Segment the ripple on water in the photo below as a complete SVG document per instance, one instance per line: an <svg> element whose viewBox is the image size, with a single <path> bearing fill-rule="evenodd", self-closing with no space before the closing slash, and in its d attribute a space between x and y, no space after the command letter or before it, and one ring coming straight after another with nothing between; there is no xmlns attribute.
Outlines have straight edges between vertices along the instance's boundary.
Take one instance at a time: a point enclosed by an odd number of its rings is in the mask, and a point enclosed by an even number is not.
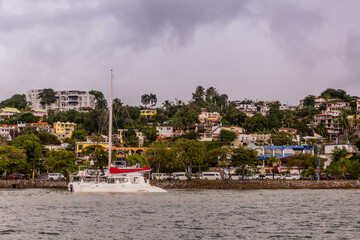
<svg viewBox="0 0 360 240"><path fill-rule="evenodd" d="M10 239L82 239L217 239L327 239L356 239L360 234L360 223L358 215L360 211L360 204L357 200L360 190L249 190L245 191L231 190L203 190L199 191L171 190L166 194L74 194L61 190L37 189L27 189L25 190L0 190L1 210L3 225L0 225L0 235Z"/></svg>

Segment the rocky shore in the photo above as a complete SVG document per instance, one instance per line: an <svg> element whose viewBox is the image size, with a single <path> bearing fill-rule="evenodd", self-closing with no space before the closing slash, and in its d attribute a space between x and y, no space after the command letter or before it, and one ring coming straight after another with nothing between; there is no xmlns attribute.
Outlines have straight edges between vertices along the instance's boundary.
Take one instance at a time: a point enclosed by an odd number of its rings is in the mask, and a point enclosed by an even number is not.
<svg viewBox="0 0 360 240"><path fill-rule="evenodd" d="M39 180L0 180L0 188L16 188L20 189L29 188L67 188L67 183L64 181L59 181Z"/></svg>
<svg viewBox="0 0 360 240"><path fill-rule="evenodd" d="M308 180L300 181L271 180L243 181L230 181L226 180L212 181L202 181L196 180L194 181L151 181L151 185L157 186L166 189L360 189L360 181L341 181L343 180L335 181L306 181ZM33 180L32 180L0 180L0 188L15 188L19 189L30 188L67 188L67 183L64 181Z"/></svg>
<svg viewBox="0 0 360 240"><path fill-rule="evenodd" d="M223 181L218 181L152 181L151 184L165 189L360 189L360 181L306 181L308 180L300 181L272 180L268 180L240 181Z"/></svg>

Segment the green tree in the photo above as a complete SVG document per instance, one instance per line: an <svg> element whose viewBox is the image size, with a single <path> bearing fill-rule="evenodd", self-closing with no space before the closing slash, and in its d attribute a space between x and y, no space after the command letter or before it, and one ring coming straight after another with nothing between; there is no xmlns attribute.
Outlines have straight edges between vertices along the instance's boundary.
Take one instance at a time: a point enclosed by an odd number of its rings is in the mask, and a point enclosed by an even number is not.
<svg viewBox="0 0 360 240"><path fill-rule="evenodd" d="M27 158L26 158L28 165L32 166L32 175L34 179L35 175L36 170L41 168L42 166L41 161L43 158L45 150L44 149L43 145L41 145L41 141L40 140L36 135L32 134L28 134L26 135L22 135L15 138L12 144L13 146L24 149L26 154Z"/></svg>
<svg viewBox="0 0 360 240"><path fill-rule="evenodd" d="M38 99L40 99L40 104L44 106L56 102L56 93L53 89L49 88L44 88L38 95Z"/></svg>
<svg viewBox="0 0 360 240"><path fill-rule="evenodd" d="M94 162L94 167L98 168L103 172L104 172L103 168L106 166L108 166L108 156L109 156L107 151L105 151L105 148L99 145L89 145L83 149L82 154L84 156L88 156L89 158L89 160ZM116 160L115 151L113 155L112 153L112 161Z"/></svg>
<svg viewBox="0 0 360 240"><path fill-rule="evenodd" d="M337 90L330 88L328 88L321 93L321 97L325 98L326 99L332 99L336 98L341 99L346 99L347 97L347 92L341 89L337 89Z"/></svg>
<svg viewBox="0 0 360 240"><path fill-rule="evenodd" d="M257 153L255 150L246 148L244 147L239 147L234 149L233 150L231 155L232 165L235 167L242 167L243 171L242 173L242 177L246 176L245 175L245 168L248 167L255 167L261 164L260 160L258 158Z"/></svg>
<svg viewBox="0 0 360 240"><path fill-rule="evenodd" d="M339 177L344 177L345 174L351 174L355 176L359 176L360 174L360 164L357 160L349 159L343 157L336 161L333 161L327 169L326 167L326 172L336 176Z"/></svg>
<svg viewBox="0 0 360 240"><path fill-rule="evenodd" d="M220 138L221 142L223 142L228 143L228 144L232 142L237 138L237 134L234 132L229 130L223 129L221 129L220 134Z"/></svg>
<svg viewBox="0 0 360 240"><path fill-rule="evenodd" d="M149 101L152 107L154 107L156 105L157 101L157 99L156 94L154 94L150 93L149 96Z"/></svg>
<svg viewBox="0 0 360 240"><path fill-rule="evenodd" d="M283 113L280 109L280 104L278 103L274 103L270 105L269 112L266 116L266 117L268 120L268 129L277 129L283 126L282 121L283 117L284 119L284 115Z"/></svg>
<svg viewBox="0 0 360 240"><path fill-rule="evenodd" d="M200 105L201 107L204 102L205 92L205 88L203 86L199 85L200 86L197 86L195 91L196 92L192 93L192 98L195 104L199 105L199 107Z"/></svg>
<svg viewBox="0 0 360 240"><path fill-rule="evenodd" d="M211 150L208 154L208 162L215 163L219 167L224 167L226 168L228 173L230 173L229 166L226 162L230 160L229 157L228 157L231 152L231 151L230 147L226 146L222 147ZM199 171L200 173L200 168ZM231 179L231 174L230 177Z"/></svg>
<svg viewBox="0 0 360 240"><path fill-rule="evenodd" d="M336 162L340 160L341 158L345 158L346 156L347 154L348 156L348 152L346 148L337 148L339 149L334 149L332 153L332 161Z"/></svg>
<svg viewBox="0 0 360 240"><path fill-rule="evenodd" d="M54 135L50 133L44 132L38 132L38 134L37 135L40 140L41 144L46 145L60 145L61 143L59 139Z"/></svg>
<svg viewBox="0 0 360 240"><path fill-rule="evenodd" d="M311 95L308 95L308 96L304 98L304 100L303 105L306 106L314 107L315 101L315 96Z"/></svg>
<svg viewBox="0 0 360 240"><path fill-rule="evenodd" d="M149 140L151 142L155 142L157 138L157 131L155 127L145 126L144 125L141 129L141 132L146 136L147 140Z"/></svg>
<svg viewBox="0 0 360 240"><path fill-rule="evenodd" d="M276 170L277 172L277 167L281 162L281 161L277 156L271 155L271 156L265 159L266 163L272 168L273 180L274 178Z"/></svg>
<svg viewBox="0 0 360 240"><path fill-rule="evenodd" d="M294 126L297 121L297 117L296 119L295 112L293 111L286 111L283 116L283 121L288 128L294 127Z"/></svg>
<svg viewBox="0 0 360 240"><path fill-rule="evenodd" d="M8 173L19 172L24 173L28 171L28 166L26 160L26 156L25 151L24 149L20 149L13 146L6 145L4 146L0 146L0 171L6 173L6 176Z"/></svg>
<svg viewBox="0 0 360 240"><path fill-rule="evenodd" d="M4 137L0 136L0 146L3 146L7 144L7 139Z"/></svg>
<svg viewBox="0 0 360 240"><path fill-rule="evenodd" d="M290 133L284 132L279 132L276 134L271 134L270 139L273 145L278 146L286 146L294 145L293 138L294 140L294 135Z"/></svg>
<svg viewBox="0 0 360 240"><path fill-rule="evenodd" d="M213 87L210 87L206 90L205 97L206 102L211 103L209 102L214 102L214 98L219 95L217 89Z"/></svg>
<svg viewBox="0 0 360 240"><path fill-rule="evenodd" d="M149 148L145 151L145 157L150 165L150 167L156 171L158 173L165 170L170 160L170 153L167 147L166 143L158 142L156 142L151 144Z"/></svg>
<svg viewBox="0 0 360 240"><path fill-rule="evenodd" d="M178 110L171 120L172 124L180 126L183 128L187 128L192 125L193 125L198 122L199 122L198 117L198 116L200 112L195 106L190 104L191 105L185 105L180 109Z"/></svg>
<svg viewBox="0 0 360 240"><path fill-rule="evenodd" d="M148 94L143 94L141 97L141 102L145 107L146 109L146 107L150 102L150 95Z"/></svg>
<svg viewBox="0 0 360 240"><path fill-rule="evenodd" d="M139 167L144 167L149 166L149 163L146 158L139 154L135 153L127 157L127 162L128 162L133 165L139 164L141 166Z"/></svg>
<svg viewBox="0 0 360 240"><path fill-rule="evenodd" d="M25 94L16 94L11 97L11 98L4 100L1 102L0 103L0 108L9 107L15 108L21 110L21 109L25 109L27 105L26 98Z"/></svg>
<svg viewBox="0 0 360 240"><path fill-rule="evenodd" d="M193 140L197 140L200 136L199 132L197 132L193 130L192 130L188 132L184 135L181 137L191 140L191 139Z"/></svg>
<svg viewBox="0 0 360 240"><path fill-rule="evenodd" d="M247 131L253 133L262 132L268 129L268 119L262 115L260 114L256 114L251 117L246 119L245 122L244 126Z"/></svg>
<svg viewBox="0 0 360 240"><path fill-rule="evenodd" d="M315 132L321 135L322 137L327 138L329 135L329 133L324 123L322 122L320 122L315 128Z"/></svg>
<svg viewBox="0 0 360 240"><path fill-rule="evenodd" d="M297 153L287 158L287 166L289 170L294 167L298 167L300 171L303 170L307 170L305 169L311 168L315 169L318 168L318 156L314 156L309 153ZM320 160L321 168L326 160L322 159Z"/></svg>
<svg viewBox="0 0 360 240"><path fill-rule="evenodd" d="M71 138L77 141L83 141L85 140L87 135L85 130L83 129L76 129L78 130L74 130L72 133L72 134Z"/></svg>
<svg viewBox="0 0 360 240"><path fill-rule="evenodd" d="M243 127L247 118L248 118L246 114L235 107L234 104L231 104L225 108L222 114L223 116L223 120L227 120L230 125L239 126Z"/></svg>
<svg viewBox="0 0 360 240"><path fill-rule="evenodd" d="M25 135L34 134L32 135L37 135L38 133L38 132L35 127L29 126L27 127L25 127L19 134L20 136Z"/></svg>
<svg viewBox="0 0 360 240"><path fill-rule="evenodd" d="M174 145L171 150L171 155L172 163L174 167L178 167L184 169L186 174L187 178L190 179L190 172L189 170L193 168L191 167L194 165L202 165L204 161L205 154L205 150L206 148L204 143L203 142L199 142L195 140L187 140L179 139Z"/></svg>
<svg viewBox="0 0 360 240"><path fill-rule="evenodd" d="M344 112L343 112L340 117L339 119L339 123L342 128L343 128L344 134L346 136L348 136L348 134L351 128L351 124L348 118L348 114Z"/></svg>
<svg viewBox="0 0 360 240"><path fill-rule="evenodd" d="M93 95L95 98L95 108L98 109L106 109L107 107L107 103L106 99L104 95L101 91L93 90L89 91L89 93Z"/></svg>
<svg viewBox="0 0 360 240"><path fill-rule="evenodd" d="M29 123L35 123L39 121L40 119L39 117L35 116L31 113L27 112L28 113L24 113L19 115L17 120L18 122Z"/></svg>
<svg viewBox="0 0 360 240"><path fill-rule="evenodd" d="M75 172L77 169L75 163L77 159L74 153L63 149L58 149L60 150L51 150L48 156L44 160L43 164L46 170L50 172L60 172L67 178L65 179L69 179L69 173Z"/></svg>
<svg viewBox="0 0 360 240"><path fill-rule="evenodd" d="M360 139L358 139L355 144L355 145L359 151L360 149Z"/></svg>

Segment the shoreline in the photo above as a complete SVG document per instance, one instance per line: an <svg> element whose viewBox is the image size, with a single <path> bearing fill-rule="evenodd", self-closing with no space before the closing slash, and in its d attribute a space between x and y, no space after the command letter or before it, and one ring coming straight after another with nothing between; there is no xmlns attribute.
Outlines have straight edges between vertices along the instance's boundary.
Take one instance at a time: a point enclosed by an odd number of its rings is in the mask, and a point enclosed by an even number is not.
<svg viewBox="0 0 360 240"><path fill-rule="evenodd" d="M160 181L152 180L149 184L165 189L186 189L190 190L215 189L284 189L360 189L360 180L324 180L320 181L314 180L247 180L243 181L233 180L204 180L182 181ZM66 189L68 184L64 181L32 180L0 180L0 188L9 189L18 189L41 188L49 188Z"/></svg>

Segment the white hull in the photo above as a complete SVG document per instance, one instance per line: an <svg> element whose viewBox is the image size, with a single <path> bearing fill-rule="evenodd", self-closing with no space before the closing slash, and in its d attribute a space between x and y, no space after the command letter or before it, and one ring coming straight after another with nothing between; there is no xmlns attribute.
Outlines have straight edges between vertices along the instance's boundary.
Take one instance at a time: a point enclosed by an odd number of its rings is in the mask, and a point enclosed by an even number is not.
<svg viewBox="0 0 360 240"><path fill-rule="evenodd" d="M111 183L101 182L95 183L97 182L83 182L79 181L81 182L73 182L69 183L68 187L70 192L81 193L124 193L147 192L154 192L156 193L167 192L167 191L158 187L152 186L149 184L144 182L144 183L135 184L131 183Z"/></svg>

